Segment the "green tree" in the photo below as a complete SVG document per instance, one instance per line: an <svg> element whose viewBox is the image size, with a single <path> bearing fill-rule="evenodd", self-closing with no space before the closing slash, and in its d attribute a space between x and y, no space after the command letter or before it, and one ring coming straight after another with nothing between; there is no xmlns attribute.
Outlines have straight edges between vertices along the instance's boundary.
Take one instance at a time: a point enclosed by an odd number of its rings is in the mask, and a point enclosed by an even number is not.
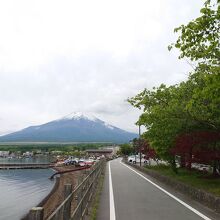
<svg viewBox="0 0 220 220"><path fill-rule="evenodd" d="M120 152L124 155L129 155L134 152L134 151L133 147L129 144L122 144L120 147Z"/></svg>
<svg viewBox="0 0 220 220"><path fill-rule="evenodd" d="M190 74L189 79L195 88L193 92L192 97L186 107L189 113L196 120L216 130L220 129L220 89L220 0L215 0L213 1L209 0L205 2L204 7L200 10L201 16L190 22L186 25L182 25L174 30L175 32L180 33L177 42L168 48L170 49L174 46L181 51L179 58L188 58L192 61L196 61L195 66L195 70Z"/></svg>
<svg viewBox="0 0 220 220"><path fill-rule="evenodd" d="M195 63L194 71L190 74L188 80L177 85L169 86L162 85L157 88L153 88L152 90L146 89L134 97L127 100L134 106L144 111L137 123L145 126L147 130L144 135L161 158L165 159L175 166L174 159L170 154L170 150L173 146L178 135L185 133L189 133L195 130L211 130L220 131L220 55L220 14L219 1L212 2L207 0L204 6L201 10L201 16L185 25L184 24L174 30L181 34L175 44L169 46L169 50L174 46L179 49L181 53L179 58L188 58Z"/></svg>
<svg viewBox="0 0 220 220"><path fill-rule="evenodd" d="M186 25L182 25L179 27L174 29L174 32L180 33L178 39L175 44L170 45L168 48L170 49L174 46L179 49L181 53L179 57L180 59L185 57L190 59L192 61L197 61L199 64L199 66L203 66L202 64L206 65L210 67L214 66L215 67L219 67L220 63L220 9L219 0L210 1L212 0L206 0L204 6L200 11L201 16L191 21Z"/></svg>
<svg viewBox="0 0 220 220"><path fill-rule="evenodd" d="M191 96L192 90L191 86L189 82L184 82L179 85L172 86L168 87L162 84L159 88L155 88L151 91L146 89L142 92L136 96L127 100L134 106L143 109L144 113L140 117L138 123L145 126L147 130L143 136L148 140L150 144L156 151L161 158L168 160L172 163L174 159L170 152L170 148L172 148L174 144L175 139L179 133L186 131L192 130L194 127L199 126L197 122L193 120L188 113L185 107L189 100Z"/></svg>
<svg viewBox="0 0 220 220"><path fill-rule="evenodd" d="M194 120L196 120L201 123L205 127L207 127L212 130L219 131L220 131L220 75L215 73L211 74L204 73L200 71L199 71L190 76L190 81L193 85L194 89L190 99L186 106L186 108L188 112Z"/></svg>

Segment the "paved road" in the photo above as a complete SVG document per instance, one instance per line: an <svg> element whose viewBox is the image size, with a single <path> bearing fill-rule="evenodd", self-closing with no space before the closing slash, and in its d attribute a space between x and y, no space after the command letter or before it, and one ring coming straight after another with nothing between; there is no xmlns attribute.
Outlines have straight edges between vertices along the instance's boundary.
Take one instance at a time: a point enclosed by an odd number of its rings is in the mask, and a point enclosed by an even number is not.
<svg viewBox="0 0 220 220"><path fill-rule="evenodd" d="M203 219L208 220L212 219L215 220L220 219L220 215L218 215L209 209L181 194L156 181L150 177L122 163L121 164L121 159L116 159L107 164L106 170L106 174L103 191L101 197L100 206L98 212L98 220L199 220Z"/></svg>

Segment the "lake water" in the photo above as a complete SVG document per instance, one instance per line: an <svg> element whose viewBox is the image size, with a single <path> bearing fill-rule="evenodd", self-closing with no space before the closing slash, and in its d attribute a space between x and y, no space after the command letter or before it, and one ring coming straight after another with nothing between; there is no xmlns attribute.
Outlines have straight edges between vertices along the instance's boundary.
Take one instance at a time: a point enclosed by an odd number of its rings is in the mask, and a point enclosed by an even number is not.
<svg viewBox="0 0 220 220"><path fill-rule="evenodd" d="M30 157L24 158L26 157L18 158L11 158L13 159L5 158L0 158L0 164L17 163L15 164L24 163L48 163L54 160L54 158L42 155L35 157Z"/></svg>
<svg viewBox="0 0 220 220"><path fill-rule="evenodd" d="M55 182L48 179L54 172L53 170L49 169L33 169L29 170L23 169L17 170L0 170L0 220L17 220L23 217L31 208L35 206L51 191L53 187Z"/></svg>

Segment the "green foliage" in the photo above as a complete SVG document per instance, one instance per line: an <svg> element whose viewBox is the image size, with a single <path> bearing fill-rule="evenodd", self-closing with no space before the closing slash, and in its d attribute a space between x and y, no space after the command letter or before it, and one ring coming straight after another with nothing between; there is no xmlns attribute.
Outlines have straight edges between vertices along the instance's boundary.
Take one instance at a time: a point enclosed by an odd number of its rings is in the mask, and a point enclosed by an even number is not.
<svg viewBox="0 0 220 220"><path fill-rule="evenodd" d="M151 91L146 89L141 93L134 97L128 100L131 104L138 108L142 108L144 112L140 117L138 123L145 126L147 128L147 132L144 133L144 137L149 141L151 146L155 149L159 156L165 159L170 159L169 149L173 146L174 139L181 130L186 120L184 116L187 113L181 107L183 100L180 101L180 94L176 93L179 90L177 86L166 87L165 85L161 85L159 88L155 88Z"/></svg>
<svg viewBox="0 0 220 220"><path fill-rule="evenodd" d="M22 144L4 145L0 145L0 151L5 151L3 150L15 152L16 151L26 152L27 151L34 151L39 150L47 152L56 151L61 151L65 153L71 152L82 151L92 148L95 149L109 145L110 144L100 143L81 143L73 145L74 144L41 144L36 143L32 144L26 144L20 145Z"/></svg>
<svg viewBox="0 0 220 220"><path fill-rule="evenodd" d="M92 205L91 209L91 213L89 213L90 217L89 219L94 220L98 219L97 218L97 212L99 208L100 204L100 200L104 184L104 175L102 174L98 183L97 189L96 191L94 200L92 202L91 207Z"/></svg>
<svg viewBox="0 0 220 220"><path fill-rule="evenodd" d="M134 149L132 145L128 144L122 144L120 147L120 152L124 155L129 155L133 153L134 151Z"/></svg>
<svg viewBox="0 0 220 220"><path fill-rule="evenodd" d="M143 113L140 117L138 123L145 126L148 131L144 133L144 137L149 141L151 145L161 157L168 160L173 160L170 157L170 150L174 145L175 140L178 135L182 133L187 133L196 130L220 130L220 77L214 74L194 74L188 80L177 85L167 87L163 84L159 87L152 90L145 90L136 96L128 100L132 105L138 108L143 109Z"/></svg>
<svg viewBox="0 0 220 220"><path fill-rule="evenodd" d="M205 2L204 7L200 10L201 16L190 22L186 25L182 25L174 30L180 34L180 35L174 46L179 49L181 53L179 58L183 58L185 57L197 62L195 68L194 72L190 74L189 80L194 88L191 99L187 104L186 108L192 118L204 125L216 130L220 129L220 91L220 6L219 1L215 0L213 1L209 0Z"/></svg>
<svg viewBox="0 0 220 220"><path fill-rule="evenodd" d="M167 160L175 167L174 159L170 153L170 149L174 146L176 137L183 133L188 133L197 130L209 130L220 131L220 10L219 1L212 2L207 0L201 10L201 16L185 25L182 25L174 30L181 34L176 43L168 47L170 50L174 46L179 49L181 53L179 58L188 58L192 61L196 62L194 71L189 76L188 80L177 85L167 86L163 84L158 87L151 90L146 89L134 97L128 99L131 105L144 111L139 118L137 124L146 126L146 131L143 135L161 158Z"/></svg>
<svg viewBox="0 0 220 220"><path fill-rule="evenodd" d="M214 74L208 74L200 71L195 73L191 76L189 80L193 83L194 88L191 99L189 101L186 106L187 111L188 111L191 116L191 117L210 129L218 131L219 129L220 131L220 75L218 74L212 73Z"/></svg>
<svg viewBox="0 0 220 220"><path fill-rule="evenodd" d="M176 43L168 47L169 50L174 46L179 49L181 53L179 57L180 59L186 57L193 61L197 61L201 63L213 66L219 66L220 62L220 40L219 42L220 36L220 8L219 1L215 0L213 4L210 0L205 2L204 7L200 10L201 16L190 22L186 25L182 25L179 27L174 29L174 32L181 33Z"/></svg>

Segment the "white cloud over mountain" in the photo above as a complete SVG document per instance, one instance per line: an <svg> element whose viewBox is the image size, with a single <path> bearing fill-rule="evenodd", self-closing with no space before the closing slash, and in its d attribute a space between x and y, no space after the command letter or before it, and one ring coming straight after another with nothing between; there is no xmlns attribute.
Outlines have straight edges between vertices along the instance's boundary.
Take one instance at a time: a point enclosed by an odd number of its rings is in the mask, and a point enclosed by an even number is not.
<svg viewBox="0 0 220 220"><path fill-rule="evenodd" d="M129 105L125 100L129 97L133 96L146 87L150 88L161 83L172 84L185 79L190 68L185 61L178 61L178 52L168 52L167 46L177 38L172 29L198 16L202 1L197 0L193 1L187 0L178 1L172 0L157 0L153 1L139 0L91 0L75 1L69 0L59 1L53 0L43 1L23 0L0 1L0 107L0 133L13 130L17 130L30 125L39 124L55 119L74 111L92 112L111 124L132 131L138 130L134 124L140 112Z"/></svg>

